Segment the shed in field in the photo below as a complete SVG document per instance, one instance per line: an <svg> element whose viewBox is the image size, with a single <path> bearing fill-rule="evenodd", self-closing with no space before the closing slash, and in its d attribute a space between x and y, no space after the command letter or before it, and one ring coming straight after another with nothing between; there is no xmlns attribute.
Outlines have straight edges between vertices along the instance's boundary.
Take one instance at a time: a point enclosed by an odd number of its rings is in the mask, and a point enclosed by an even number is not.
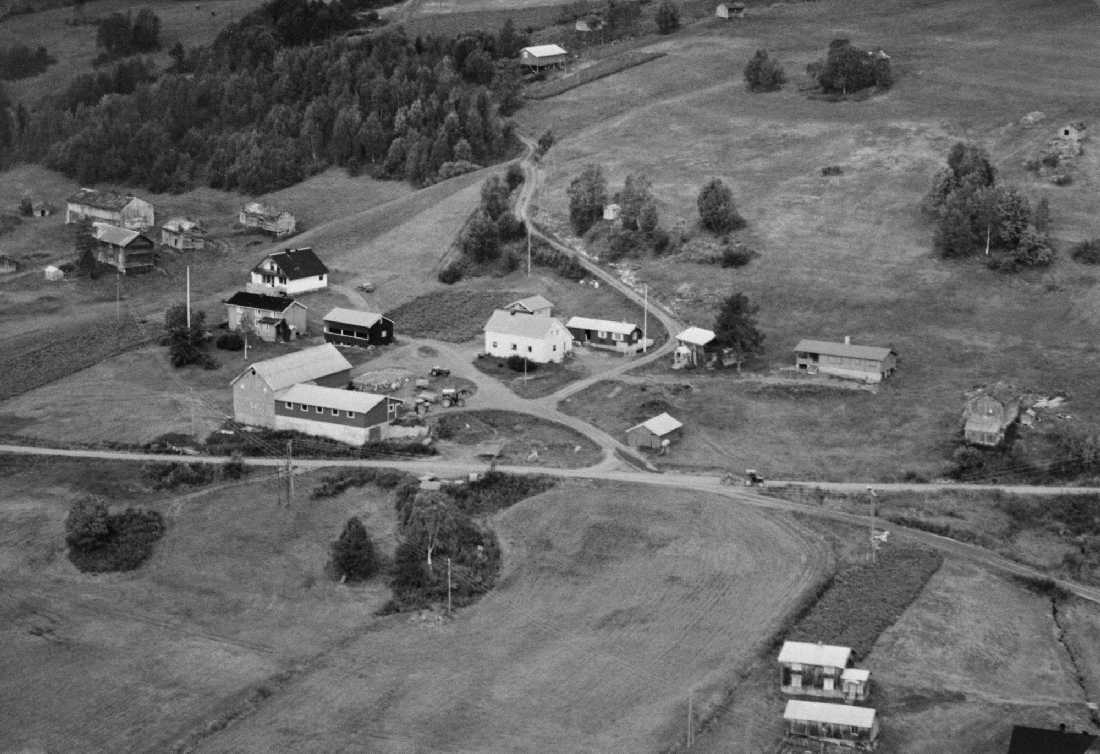
<svg viewBox="0 0 1100 754"><path fill-rule="evenodd" d="M37 217L44 217L52 215L56 209L52 203L41 201L35 201L32 205L32 216Z"/></svg>
<svg viewBox="0 0 1100 754"><path fill-rule="evenodd" d="M337 307L324 316L324 338L327 342L339 345L347 345L363 347L374 345L383 345L391 343L394 338L394 324L392 320L379 313L361 311Z"/></svg>
<svg viewBox="0 0 1100 754"><path fill-rule="evenodd" d="M396 416L402 401L396 398L364 392L299 383L276 395L275 408L275 430L291 430L332 439L359 447L369 441L379 441L387 438L386 428Z"/></svg>
<svg viewBox="0 0 1100 754"><path fill-rule="evenodd" d="M963 412L964 428L964 439L967 443L991 447L995 447L1004 441L1007 430L1016 422L1020 415L1021 403L1019 395L1009 386L999 385L985 390L969 399L966 404Z"/></svg>
<svg viewBox="0 0 1100 754"><path fill-rule="evenodd" d="M876 712L873 708L821 702L797 700L788 700L783 716L786 734L791 737L806 738L842 746L872 746L878 737L879 729Z"/></svg>
<svg viewBox="0 0 1100 754"><path fill-rule="evenodd" d="M288 211L258 202L249 202L243 206L239 213L238 222L246 228L257 229L281 237L295 233L296 227L296 217Z"/></svg>
<svg viewBox="0 0 1100 754"><path fill-rule="evenodd" d="M291 297L269 295L243 291L239 291L226 300L228 329L236 331L250 330L265 342L287 341L294 337L300 337L308 334L308 308Z"/></svg>
<svg viewBox="0 0 1100 754"><path fill-rule="evenodd" d="M650 419L626 430L627 444L632 447L645 447L655 449L666 447L681 437L683 424L667 413L662 413Z"/></svg>
<svg viewBox="0 0 1100 754"><path fill-rule="evenodd" d="M9 274L17 272L20 266L16 260L6 255L0 255L0 274Z"/></svg>
<svg viewBox="0 0 1100 754"><path fill-rule="evenodd" d="M825 374L848 379L860 380L869 383L878 383L893 374L897 365L897 352L891 347L861 346L851 344L849 336L842 342L834 342L806 339L799 342L795 348L797 371L813 374Z"/></svg>
<svg viewBox="0 0 1100 754"><path fill-rule="evenodd" d="M205 233L199 222L183 217L175 217L164 223L161 227L161 244L180 250L202 250L205 246Z"/></svg>
<svg viewBox="0 0 1100 754"><path fill-rule="evenodd" d="M150 271L155 267L156 259L153 240L138 231L103 222L94 222L93 227L93 237L98 243L95 254L98 261L116 268L121 274L130 274Z"/></svg>
<svg viewBox="0 0 1100 754"><path fill-rule="evenodd" d="M562 66L566 63L568 55L567 51L559 45L553 44L540 45L525 47L520 50L520 63L526 67L535 70L549 67Z"/></svg>
<svg viewBox="0 0 1100 754"><path fill-rule="evenodd" d="M736 19L744 17L745 5L739 2L732 3L721 3L717 5L715 13L716 17L724 19Z"/></svg>
<svg viewBox="0 0 1100 754"><path fill-rule="evenodd" d="M502 308L511 313L516 313L529 314L548 317L551 316L553 305L549 300L537 294L511 302Z"/></svg>
<svg viewBox="0 0 1100 754"><path fill-rule="evenodd" d="M565 323L575 343L626 353L633 353L643 348L643 331L636 323L615 321L574 316Z"/></svg>
<svg viewBox="0 0 1100 754"><path fill-rule="evenodd" d="M715 339L715 332L706 329L692 326L676 335L677 346L674 352L673 368L680 368L688 366L698 366L706 363L708 351L710 350Z"/></svg>
<svg viewBox="0 0 1100 754"><path fill-rule="evenodd" d="M152 204L133 195L123 195L113 192L82 188L67 198L66 211L66 224L76 223L86 219L93 222L103 222L133 230L143 230L154 226L155 211Z"/></svg>
<svg viewBox="0 0 1100 754"><path fill-rule="evenodd" d="M251 364L232 380L234 415L235 420L241 424L275 428L275 395L298 383L310 382L329 387L346 387L352 366L333 344L324 344Z"/></svg>
<svg viewBox="0 0 1100 754"><path fill-rule="evenodd" d="M64 277L64 271L54 265L47 265L44 269L44 276L47 281L61 281Z"/></svg>

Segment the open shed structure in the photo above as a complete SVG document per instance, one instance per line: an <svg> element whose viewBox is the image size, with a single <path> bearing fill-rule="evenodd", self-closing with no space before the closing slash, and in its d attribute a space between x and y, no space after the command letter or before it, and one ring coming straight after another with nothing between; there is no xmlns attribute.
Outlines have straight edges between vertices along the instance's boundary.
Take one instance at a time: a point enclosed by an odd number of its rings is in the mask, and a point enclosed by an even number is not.
<svg viewBox="0 0 1100 754"><path fill-rule="evenodd" d="M394 324L392 320L379 313L336 307L323 316L324 328L324 339L329 343L362 347L384 345L392 343L394 336Z"/></svg>
<svg viewBox="0 0 1100 754"><path fill-rule="evenodd" d="M520 50L520 64L532 70L537 70L550 67L563 67L568 59L568 52L560 46L555 44L545 44L525 47Z"/></svg>
<svg viewBox="0 0 1100 754"><path fill-rule="evenodd" d="M877 384L893 374L897 366L897 353L892 347L853 345L849 337L845 337L843 343L809 339L802 340L795 346L796 368L799 372L827 375Z"/></svg>
<svg viewBox="0 0 1100 754"><path fill-rule="evenodd" d="M574 316L567 321L566 325L575 343L623 353L635 353L644 347L642 328L635 323Z"/></svg>
<svg viewBox="0 0 1100 754"><path fill-rule="evenodd" d="M715 13L716 17L727 20L732 19L738 19L743 17L745 12L745 5L740 2L734 2L730 3L721 3L717 5Z"/></svg>
<svg viewBox="0 0 1100 754"><path fill-rule="evenodd" d="M786 735L793 737L813 739L817 741L867 750L872 749L880 733L875 708L792 699L788 701L783 715Z"/></svg>

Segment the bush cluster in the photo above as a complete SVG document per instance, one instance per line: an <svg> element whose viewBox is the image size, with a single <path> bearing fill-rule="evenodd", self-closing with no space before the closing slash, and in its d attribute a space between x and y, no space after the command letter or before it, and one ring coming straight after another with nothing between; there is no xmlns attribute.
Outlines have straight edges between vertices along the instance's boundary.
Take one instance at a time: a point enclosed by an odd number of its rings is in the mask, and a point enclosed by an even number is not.
<svg viewBox="0 0 1100 754"><path fill-rule="evenodd" d="M786 75L781 65L774 58L770 57L766 50L760 49L754 55L744 69L744 77L749 90L753 92L767 92L779 90L786 81Z"/></svg>
<svg viewBox="0 0 1100 754"><path fill-rule="evenodd" d="M1072 247L1070 253L1073 259L1081 263L1088 264L1100 264L1100 238L1082 241Z"/></svg>
<svg viewBox="0 0 1100 754"><path fill-rule="evenodd" d="M66 521L66 541L70 560L81 572L105 572L134 570L152 555L154 543L163 536L165 529L163 518L159 512L128 508L121 513L110 514L105 504L95 498L82 498L73 503Z"/></svg>
<svg viewBox="0 0 1100 754"><path fill-rule="evenodd" d="M232 351L241 351L244 346L244 340L241 334L235 331L227 331L219 335L214 343L218 349Z"/></svg>
<svg viewBox="0 0 1100 754"><path fill-rule="evenodd" d="M369 468L363 469L345 470L324 479L311 493L312 499L318 499L336 496L353 487L359 487L371 484L383 489L393 489L406 482L414 482L417 480L412 475L395 469L383 468Z"/></svg>
<svg viewBox="0 0 1100 754"><path fill-rule="evenodd" d="M33 49L21 44L16 44L10 47L0 49L0 79L7 80L14 80L31 77L43 72L52 64L56 62L55 58L51 57L43 45Z"/></svg>

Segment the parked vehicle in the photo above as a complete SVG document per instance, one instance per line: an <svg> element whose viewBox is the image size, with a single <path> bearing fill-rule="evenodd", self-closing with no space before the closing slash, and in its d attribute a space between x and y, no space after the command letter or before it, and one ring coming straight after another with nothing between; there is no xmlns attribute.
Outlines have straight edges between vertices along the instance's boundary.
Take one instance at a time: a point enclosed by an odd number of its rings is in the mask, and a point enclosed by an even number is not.
<svg viewBox="0 0 1100 754"><path fill-rule="evenodd" d="M466 399L469 395L469 391L452 387L448 387L441 390L441 404L445 409L452 406L465 407L466 403Z"/></svg>
<svg viewBox="0 0 1100 754"><path fill-rule="evenodd" d="M439 376L445 377L450 376L452 370L437 365L430 368L430 375L434 377Z"/></svg>
<svg viewBox="0 0 1100 754"><path fill-rule="evenodd" d="M765 484L765 479L754 469L747 469L745 473L745 480L744 482L745 486L756 487L763 487Z"/></svg>

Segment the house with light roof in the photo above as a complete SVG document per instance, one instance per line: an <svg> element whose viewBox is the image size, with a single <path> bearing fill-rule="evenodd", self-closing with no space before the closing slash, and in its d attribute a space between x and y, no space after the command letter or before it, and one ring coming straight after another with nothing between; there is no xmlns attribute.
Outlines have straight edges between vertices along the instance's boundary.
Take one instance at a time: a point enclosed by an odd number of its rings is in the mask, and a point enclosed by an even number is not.
<svg viewBox="0 0 1100 754"><path fill-rule="evenodd" d="M500 358L518 356L535 363L560 363L572 350L572 338L567 328L557 319L552 317L520 313L499 309L494 311L484 327L485 353Z"/></svg>
<svg viewBox="0 0 1100 754"><path fill-rule="evenodd" d="M331 344L327 343L267 360L255 362L244 369L230 383L233 393L234 419L240 424L273 428L276 426L276 400L288 389L300 383L311 383L329 387L346 387L349 381L352 364Z"/></svg>

